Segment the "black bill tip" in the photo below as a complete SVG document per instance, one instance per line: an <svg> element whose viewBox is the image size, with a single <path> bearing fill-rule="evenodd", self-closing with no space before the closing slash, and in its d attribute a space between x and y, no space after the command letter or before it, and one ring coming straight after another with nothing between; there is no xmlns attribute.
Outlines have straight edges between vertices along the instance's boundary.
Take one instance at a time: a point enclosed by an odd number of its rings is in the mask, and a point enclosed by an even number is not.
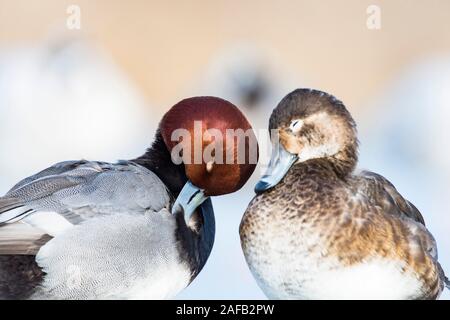
<svg viewBox="0 0 450 320"><path fill-rule="evenodd" d="M267 190L273 187L272 186L270 183L260 180L255 186L254 190L256 194L258 194L262 193Z"/></svg>

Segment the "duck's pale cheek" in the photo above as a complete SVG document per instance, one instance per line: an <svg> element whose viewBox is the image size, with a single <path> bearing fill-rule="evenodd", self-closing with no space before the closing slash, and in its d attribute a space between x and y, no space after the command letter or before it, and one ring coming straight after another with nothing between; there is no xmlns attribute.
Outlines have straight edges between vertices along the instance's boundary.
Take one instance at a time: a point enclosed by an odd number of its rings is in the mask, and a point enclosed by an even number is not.
<svg viewBox="0 0 450 320"><path fill-rule="evenodd" d="M292 135L283 130L280 130L279 136L280 142L286 151L293 154L300 154L303 148L303 144L299 141L298 137Z"/></svg>

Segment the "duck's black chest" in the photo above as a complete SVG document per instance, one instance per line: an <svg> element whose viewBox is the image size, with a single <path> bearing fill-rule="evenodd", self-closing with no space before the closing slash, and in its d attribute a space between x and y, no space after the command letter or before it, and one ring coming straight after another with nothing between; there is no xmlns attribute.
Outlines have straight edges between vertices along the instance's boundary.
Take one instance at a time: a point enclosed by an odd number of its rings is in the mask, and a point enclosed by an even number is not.
<svg viewBox="0 0 450 320"><path fill-rule="evenodd" d="M27 299L34 293L35 289L42 281L44 275L40 267L36 263L34 255L0 255L0 299Z"/></svg>

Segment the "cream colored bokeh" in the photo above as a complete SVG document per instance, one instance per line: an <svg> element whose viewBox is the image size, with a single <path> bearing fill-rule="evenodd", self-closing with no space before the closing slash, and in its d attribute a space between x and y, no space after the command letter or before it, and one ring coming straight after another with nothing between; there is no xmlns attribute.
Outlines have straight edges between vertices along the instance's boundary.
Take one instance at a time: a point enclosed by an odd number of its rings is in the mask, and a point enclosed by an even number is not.
<svg viewBox="0 0 450 320"><path fill-rule="evenodd" d="M0 5L0 45L42 40L55 33L83 34L97 41L109 51L117 62L137 84L149 100L159 105L170 104L180 98L183 91L208 62L224 48L236 42L251 42L262 48L274 52L279 64L300 75L316 87L335 94L351 105L357 106L364 103L381 89L385 83L406 66L425 56L450 51L450 2L445 0L416 1L400 0L287 1L227 1L223 0L207 1L151 1L137 0L125 2L120 0L50 0L38 1L16 0L1 0ZM66 9L69 4L76 4L81 7L82 19L82 31L70 31L65 28ZM366 8L371 4L380 5L382 15L382 26L380 31L369 31L366 26Z"/></svg>

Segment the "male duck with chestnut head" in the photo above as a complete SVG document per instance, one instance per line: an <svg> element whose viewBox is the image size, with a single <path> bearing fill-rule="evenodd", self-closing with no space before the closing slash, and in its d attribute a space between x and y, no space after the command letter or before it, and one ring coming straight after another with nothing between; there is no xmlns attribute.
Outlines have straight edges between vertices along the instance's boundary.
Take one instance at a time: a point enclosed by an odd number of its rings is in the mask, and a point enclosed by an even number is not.
<svg viewBox="0 0 450 320"><path fill-rule="evenodd" d="M230 129L251 130L251 126L239 110L229 102L215 97L196 97L183 100L170 109L162 119L151 148L139 158L114 164L96 161L68 161L57 164L19 182L0 201L0 234L6 232L24 222L44 231L41 239L28 239L29 233L16 232L5 242L0 241L0 297L10 299L157 299L172 298L192 281L204 266L213 246L215 232L214 213L209 197L236 191L242 187L254 170L256 163L237 163L237 153L232 153L232 163L205 162L201 156L200 162L186 161L177 164L172 161L173 131L181 129L192 134L190 144L198 138L193 130L195 121L202 123L200 135L212 129L222 133ZM200 139L200 153L214 142L216 153L232 150L231 143L224 134L215 136L213 141ZM66 219L66 223L58 225L40 217L40 212L56 212ZM247 139L244 150L250 146Z"/></svg>

